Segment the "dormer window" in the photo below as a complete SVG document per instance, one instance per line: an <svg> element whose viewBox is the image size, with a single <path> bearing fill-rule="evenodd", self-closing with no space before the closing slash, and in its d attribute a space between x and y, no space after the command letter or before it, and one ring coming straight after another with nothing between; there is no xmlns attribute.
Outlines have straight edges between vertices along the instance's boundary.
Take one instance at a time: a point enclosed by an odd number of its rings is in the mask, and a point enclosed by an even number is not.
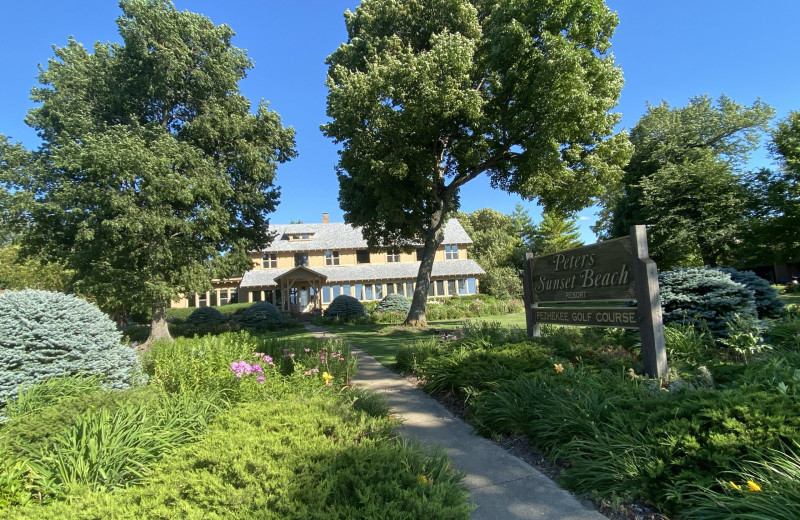
<svg viewBox="0 0 800 520"><path fill-rule="evenodd" d="M290 235L288 235L290 241L306 241L311 240L312 236L313 238L313 233L294 233Z"/></svg>
<svg viewBox="0 0 800 520"><path fill-rule="evenodd" d="M389 251L391 252L387 252L387 262L390 263L398 263L401 261L401 257L399 253L393 252Z"/></svg>
<svg viewBox="0 0 800 520"><path fill-rule="evenodd" d="M458 253L458 245L445 245L445 256L446 260L456 260L459 258Z"/></svg>

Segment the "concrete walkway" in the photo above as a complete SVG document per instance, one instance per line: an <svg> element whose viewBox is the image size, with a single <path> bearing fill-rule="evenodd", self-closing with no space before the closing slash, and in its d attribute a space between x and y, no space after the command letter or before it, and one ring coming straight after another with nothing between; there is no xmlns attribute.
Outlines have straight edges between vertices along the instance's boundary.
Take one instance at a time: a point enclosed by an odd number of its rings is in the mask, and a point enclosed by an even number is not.
<svg viewBox="0 0 800 520"><path fill-rule="evenodd" d="M402 377L383 366L373 357L358 349L351 349L358 355L358 373L352 382L386 395L393 415L401 417L404 422L398 431L404 436L430 446L440 446L449 457L454 468L467 473L463 481L470 492L470 498L477 506L470 516L476 520L503 520L526 519L553 520L602 520L606 518L598 512L583 505L574 497L536 469L488 440L475 434L470 426L454 416L447 409ZM315 337L333 340L336 336L315 325L304 324Z"/></svg>

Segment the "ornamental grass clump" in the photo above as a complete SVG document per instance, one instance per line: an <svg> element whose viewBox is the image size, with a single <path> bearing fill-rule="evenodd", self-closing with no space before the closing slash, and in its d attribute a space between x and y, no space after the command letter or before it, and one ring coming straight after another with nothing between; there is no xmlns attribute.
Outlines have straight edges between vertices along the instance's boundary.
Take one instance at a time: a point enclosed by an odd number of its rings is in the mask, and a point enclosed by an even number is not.
<svg viewBox="0 0 800 520"><path fill-rule="evenodd" d="M7 291L0 295L0 408L18 393L20 386L33 384L57 376L67 376L81 373L100 376L109 387L117 389L125 388L132 383L137 370L138 358L135 351L121 342L121 334L111 319L90 303L76 296L53 292L27 289L22 291Z"/></svg>

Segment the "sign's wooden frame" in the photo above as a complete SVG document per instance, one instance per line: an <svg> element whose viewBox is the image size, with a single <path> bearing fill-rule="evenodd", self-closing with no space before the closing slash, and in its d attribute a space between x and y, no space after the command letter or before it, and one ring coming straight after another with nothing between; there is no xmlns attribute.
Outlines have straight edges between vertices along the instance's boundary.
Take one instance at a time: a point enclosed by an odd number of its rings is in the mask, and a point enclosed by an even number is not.
<svg viewBox="0 0 800 520"><path fill-rule="evenodd" d="M639 328L642 339L642 353L646 374L651 377L665 378L667 374L667 361L656 263L649 257L646 226L631 226L631 236L535 258L531 253L526 254L524 284L527 331L530 337L541 336L539 323L552 323L565 325ZM636 299L637 307L539 307L541 302L619 301Z"/></svg>

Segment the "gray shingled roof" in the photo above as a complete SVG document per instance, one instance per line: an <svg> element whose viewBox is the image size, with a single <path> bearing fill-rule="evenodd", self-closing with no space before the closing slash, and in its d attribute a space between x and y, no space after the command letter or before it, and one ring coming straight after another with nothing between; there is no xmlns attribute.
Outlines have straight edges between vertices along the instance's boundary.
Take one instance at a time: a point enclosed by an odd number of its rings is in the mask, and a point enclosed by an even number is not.
<svg viewBox="0 0 800 520"><path fill-rule="evenodd" d="M358 282L404 280L416 279L420 262L410 263L366 264L351 266L338 266L311 268L311 269L327 277L327 283L331 284L349 282ZM486 273L473 259L466 260L451 260L433 263L432 278L463 276L479 276ZM291 269L263 269L245 272L240 288L277 287L275 279Z"/></svg>
<svg viewBox="0 0 800 520"><path fill-rule="evenodd" d="M360 228L343 223L315 223L313 224L280 224L270 225L270 231L275 237L271 245L262 251L268 252L313 251L348 249L367 249L367 242L363 237ZM473 243L470 237L456 219L451 219L445 224L443 245L457 244L461 245ZM288 235L310 233L312 238L307 241L292 241L288 240Z"/></svg>

